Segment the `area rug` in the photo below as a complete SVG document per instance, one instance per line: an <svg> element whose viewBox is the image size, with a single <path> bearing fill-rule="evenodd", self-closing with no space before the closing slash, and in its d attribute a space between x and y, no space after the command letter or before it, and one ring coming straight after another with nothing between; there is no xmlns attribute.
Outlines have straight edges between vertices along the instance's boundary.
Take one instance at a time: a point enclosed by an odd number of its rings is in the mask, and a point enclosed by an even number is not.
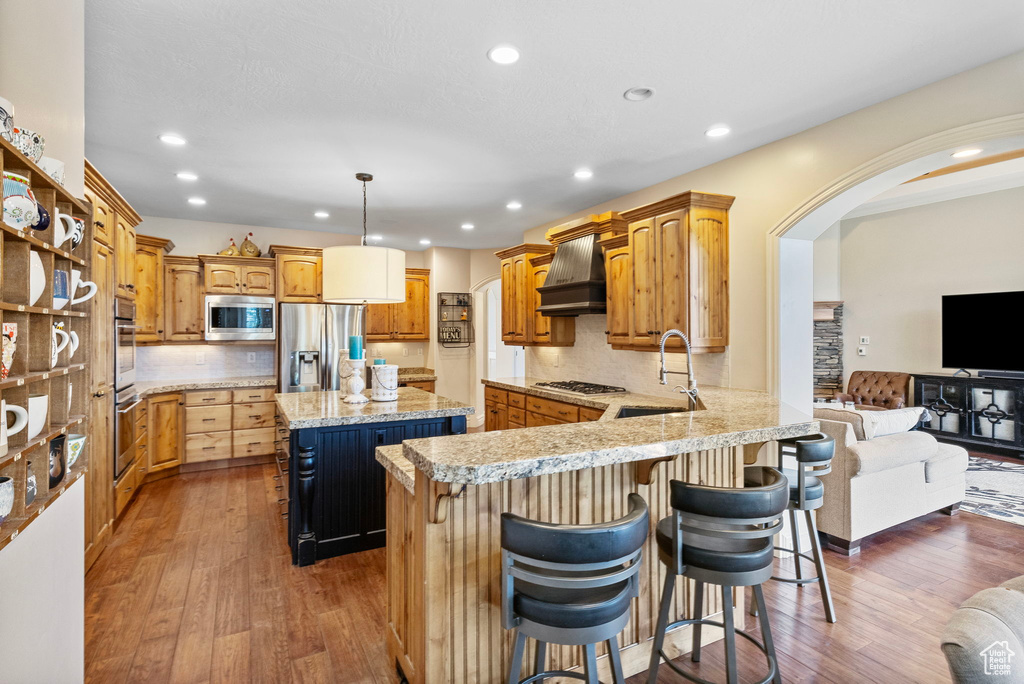
<svg viewBox="0 0 1024 684"><path fill-rule="evenodd" d="M968 470L966 474L967 484L966 497L961 507L963 511L1007 521L1024 526L1024 465L997 461L971 456Z"/></svg>

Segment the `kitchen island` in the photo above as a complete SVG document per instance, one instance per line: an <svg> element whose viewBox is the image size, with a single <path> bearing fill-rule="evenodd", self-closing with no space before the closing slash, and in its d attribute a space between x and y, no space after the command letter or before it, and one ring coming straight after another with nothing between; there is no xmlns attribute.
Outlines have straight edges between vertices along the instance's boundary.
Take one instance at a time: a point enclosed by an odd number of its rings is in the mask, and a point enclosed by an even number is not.
<svg viewBox="0 0 1024 684"><path fill-rule="evenodd" d="M474 408L416 388L399 388L397 401L348 404L343 401L347 393L335 391L275 394L282 425L289 430L289 493L288 538L294 564L309 565L320 559L383 546L385 542L385 473L374 459L374 450L380 446L398 444L407 439L463 434L466 430L466 415L473 413Z"/></svg>
<svg viewBox="0 0 1024 684"><path fill-rule="evenodd" d="M485 382L489 389L573 404L604 412L594 421L403 441L403 445L377 449L376 458L387 468L388 653L410 683L502 682L512 649L512 633L502 629L500 617L500 514L507 511L552 523L581 524L611 520L627 513L627 495L636 491L649 503L652 530L644 554L639 598L633 603L631 619L618 641L626 675L646 670L664 576L654 539L653 525L670 512L668 480L676 479L718 486L742 486L742 471L765 442L817 432L817 421L762 392L706 387L700 389L704 410L688 411L686 397L653 397L626 393L611 397L579 398L534 387L535 378L516 378ZM580 648L552 646L548 648L549 669L576 669L582 664ZM664 651L673 657L689 650L689 626L669 633ZM681 580L672 620L692 611L692 581ZM617 419L623 408L670 412L663 414ZM722 611L719 602L706 595L705 616ZM721 630L703 629L703 642L720 639ZM744 608L742 592L736 592L736 612L742 617ZM612 681L602 657L602 681Z"/></svg>

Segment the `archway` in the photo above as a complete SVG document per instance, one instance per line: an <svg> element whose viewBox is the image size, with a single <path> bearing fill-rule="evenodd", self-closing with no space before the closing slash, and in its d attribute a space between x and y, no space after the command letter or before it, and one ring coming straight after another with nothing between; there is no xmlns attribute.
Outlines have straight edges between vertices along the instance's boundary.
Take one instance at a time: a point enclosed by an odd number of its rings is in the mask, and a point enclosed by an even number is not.
<svg viewBox="0 0 1024 684"><path fill-rule="evenodd" d="M1024 113L959 127L931 135L895 149L858 167L824 187L795 209L771 229L767 235L768 281L767 285L768 307L768 390L786 403L809 412L812 404L812 301L813 240L831 225L857 206L886 190L918 176L950 164L950 154L958 149L984 143L987 155L1024 147Z"/></svg>

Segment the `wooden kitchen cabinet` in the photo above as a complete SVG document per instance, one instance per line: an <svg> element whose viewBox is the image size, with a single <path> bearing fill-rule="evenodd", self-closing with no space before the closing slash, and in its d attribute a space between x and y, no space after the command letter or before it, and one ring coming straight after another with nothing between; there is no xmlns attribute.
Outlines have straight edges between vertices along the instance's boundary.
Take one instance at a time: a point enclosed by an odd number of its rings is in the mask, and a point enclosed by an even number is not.
<svg viewBox="0 0 1024 684"><path fill-rule="evenodd" d="M97 293L90 301L90 319L92 326L92 337L93 352L90 358L92 386L92 392L112 392L112 385L114 377L113 361L114 353L113 283L114 277L114 259L112 249L94 239L92 246L91 280L97 284Z"/></svg>
<svg viewBox="0 0 1024 684"><path fill-rule="evenodd" d="M89 400L89 427L87 447L90 455L89 467L85 475L85 565L86 571L95 562L112 534L115 515L115 496L113 466L114 445L113 441L114 395L108 378L107 388L94 394Z"/></svg>
<svg viewBox="0 0 1024 684"><path fill-rule="evenodd" d="M101 196L98 191L93 189L90 184L85 190L85 197L93 206L93 238L109 248L114 246L112 239L114 231L114 221L113 214L105 200Z"/></svg>
<svg viewBox="0 0 1024 684"><path fill-rule="evenodd" d="M535 311L540 304L540 297L536 288L544 284L555 252L555 245L523 244L494 253L501 259L500 267L502 291L502 339L505 344L519 346L573 346L575 339L575 319L571 317L547 317Z"/></svg>
<svg viewBox="0 0 1024 684"><path fill-rule="evenodd" d="M119 212L115 212L115 260L116 280L115 295L123 298L134 299L136 294L135 278L136 274L136 234L135 227Z"/></svg>
<svg viewBox="0 0 1024 684"><path fill-rule="evenodd" d="M581 407L574 404L510 391L501 390L486 385L484 390L485 406L484 426L486 431L511 429L597 420L603 414L604 410Z"/></svg>
<svg viewBox="0 0 1024 684"><path fill-rule="evenodd" d="M625 241L619 236L604 239L607 297L607 337L613 348L649 351L657 349L663 332L674 328L688 334L693 352L723 352L728 344L728 210L735 198L729 196L688 192L620 214L629 225ZM675 337L668 340L667 349L683 349L682 341Z"/></svg>
<svg viewBox="0 0 1024 684"><path fill-rule="evenodd" d="M279 302L298 302L313 303L320 302L322 297L322 251L318 249L310 249L286 246L272 245L267 253L276 259L276 291Z"/></svg>
<svg viewBox="0 0 1024 684"><path fill-rule="evenodd" d="M136 240L135 279L136 301L136 339L138 343L163 341L164 335L164 255L172 250L174 246L170 240L138 234Z"/></svg>
<svg viewBox="0 0 1024 684"><path fill-rule="evenodd" d="M429 341L430 327L429 313L430 303L429 269L407 268L405 286L406 301L395 304L372 304L367 306L367 322L366 329L367 341Z"/></svg>
<svg viewBox="0 0 1024 684"><path fill-rule="evenodd" d="M203 266L204 291L209 294L237 294L259 296L272 296L275 292L275 260L270 258L236 257L217 255L200 255L199 259Z"/></svg>
<svg viewBox="0 0 1024 684"><path fill-rule="evenodd" d="M164 275L164 340L176 342L183 341L197 341L203 338L204 319L202 281L202 272L198 258L167 255L164 259L165 266Z"/></svg>
<svg viewBox="0 0 1024 684"><path fill-rule="evenodd" d="M180 465L183 457L183 395L179 392L154 395L148 399L147 420L149 429L148 448L149 459L147 465L149 473Z"/></svg>

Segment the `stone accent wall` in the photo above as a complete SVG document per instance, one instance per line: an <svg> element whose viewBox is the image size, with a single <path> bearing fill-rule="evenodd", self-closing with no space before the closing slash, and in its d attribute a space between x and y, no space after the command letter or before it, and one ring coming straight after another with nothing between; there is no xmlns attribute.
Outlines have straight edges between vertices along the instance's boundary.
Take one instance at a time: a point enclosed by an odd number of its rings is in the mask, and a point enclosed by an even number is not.
<svg viewBox="0 0 1024 684"><path fill-rule="evenodd" d="M833 320L813 322L814 372L814 396L830 397L837 391L843 391L843 369L842 365L843 347L842 325L843 313L843 305L839 305L833 311Z"/></svg>

